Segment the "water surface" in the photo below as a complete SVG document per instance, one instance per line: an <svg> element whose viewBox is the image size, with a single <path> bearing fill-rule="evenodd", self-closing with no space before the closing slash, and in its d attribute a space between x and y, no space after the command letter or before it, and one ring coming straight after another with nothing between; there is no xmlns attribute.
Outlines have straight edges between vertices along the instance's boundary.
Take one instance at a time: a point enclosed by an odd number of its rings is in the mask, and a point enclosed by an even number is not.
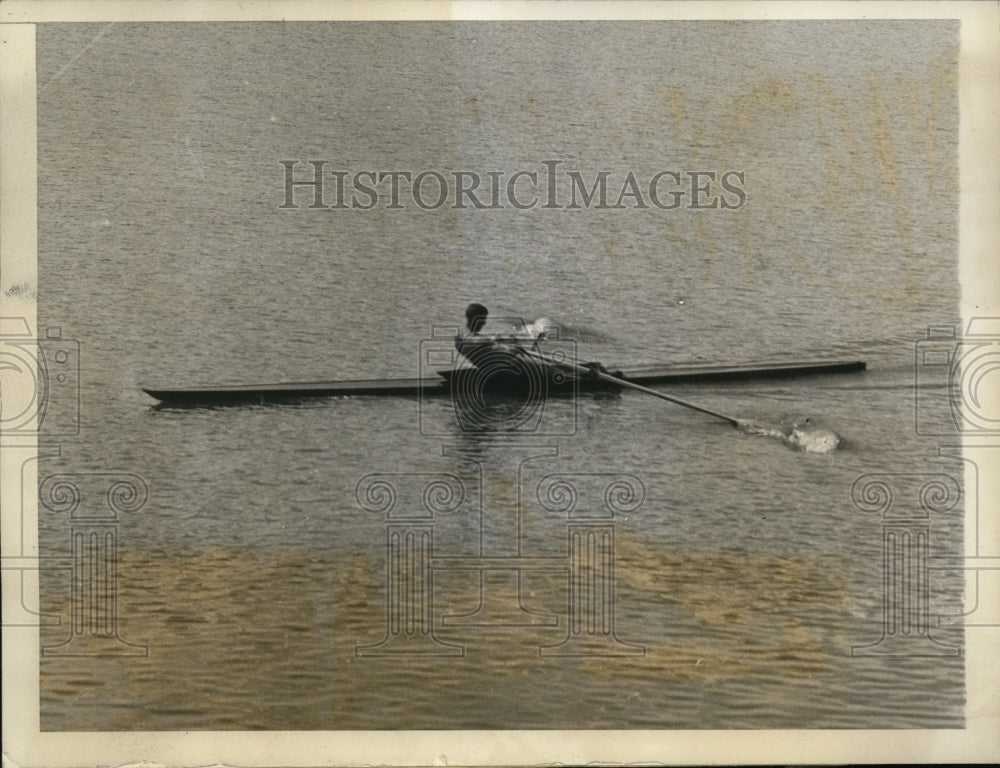
<svg viewBox="0 0 1000 768"><path fill-rule="evenodd" d="M129 471L144 478L150 500L119 523L119 635L148 647L148 657L43 659L40 721L46 730L529 728L862 728L962 727L964 694L962 659L852 657L850 649L882 634L882 519L851 502L851 486L864 473L958 473L959 464L938 458L936 440L914 434L914 339L958 317L956 23L886 22L39 25L39 320L82 342L82 428L39 473ZM418 376L434 324L456 323L472 299L500 314L556 318L581 358L614 366L844 357L867 360L867 373L669 389L674 395L744 419L785 427L804 419L843 438L837 451L815 455L634 392L547 402L543 434L466 433L449 403L412 398L320 400L276 407L158 410L139 386ZM355 651L385 635L387 519L358 505L354 486L369 473L445 473L460 477L468 493L458 509L434 518L435 555L566 557L567 519L537 502L537 483L556 472L630 475L640 479L646 500L615 520L616 636L646 653L619 657L550 657L538 651L566 637L566 575L557 571L525 573L521 595L531 612L558 617L558 626L447 626L442 617L476 609L479 574L458 570L436 573L433 612L441 647L465 647L464 657L367 658ZM739 210L328 210L284 210L283 160L313 160L341 170L543 171L546 159L592 174L733 169L745 172L747 203ZM960 506L929 521L933 554L958 554L962 539ZM39 535L45 553L68 555L67 518L42 511ZM42 577L45 609L67 616L67 576L57 571ZM960 610L961 583L933 583L934 616ZM961 646L961 631L941 628L941 642ZM43 630L42 645L60 642L65 630Z"/></svg>

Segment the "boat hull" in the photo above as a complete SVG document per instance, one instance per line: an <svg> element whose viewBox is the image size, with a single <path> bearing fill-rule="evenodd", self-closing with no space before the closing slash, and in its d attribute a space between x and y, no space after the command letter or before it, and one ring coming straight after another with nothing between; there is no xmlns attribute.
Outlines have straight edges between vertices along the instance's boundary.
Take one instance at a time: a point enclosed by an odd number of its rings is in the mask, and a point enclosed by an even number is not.
<svg viewBox="0 0 1000 768"><path fill-rule="evenodd" d="M600 380L574 376L553 370L542 376L530 378L484 374L471 367L444 372L437 377L406 379L341 381L171 388L144 387L143 391L162 403L172 405L220 405L254 403L293 402L309 398L371 396L477 396L481 394L493 396L566 396L581 392L617 391L618 387ZM726 366L700 365L654 366L609 372L628 381L646 386L658 384L753 380L864 371L866 366L863 361L834 360L785 363L758 363Z"/></svg>

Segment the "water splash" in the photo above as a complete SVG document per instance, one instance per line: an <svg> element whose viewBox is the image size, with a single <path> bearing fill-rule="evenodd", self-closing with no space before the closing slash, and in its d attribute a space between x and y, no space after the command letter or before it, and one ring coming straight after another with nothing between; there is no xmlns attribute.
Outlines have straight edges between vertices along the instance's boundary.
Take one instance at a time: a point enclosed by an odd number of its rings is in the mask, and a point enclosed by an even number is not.
<svg viewBox="0 0 1000 768"><path fill-rule="evenodd" d="M534 338L544 334L551 338L568 339L586 343L619 343L620 340L606 333L588 327L584 325L572 325L547 317L541 317L533 321L524 323L524 329L527 334Z"/></svg>
<svg viewBox="0 0 1000 768"><path fill-rule="evenodd" d="M562 331L563 326L550 319L545 317L541 317L532 322L526 323L525 330L530 337L536 338L548 336L562 337L564 335Z"/></svg>
<svg viewBox="0 0 1000 768"><path fill-rule="evenodd" d="M815 427L802 428L794 427L785 442L798 450L814 453L829 453L837 449L841 441L839 435L831 430Z"/></svg>
<svg viewBox="0 0 1000 768"><path fill-rule="evenodd" d="M800 422L796 421L789 427L748 420L739 420L738 428L746 434L764 436L779 439L792 449L812 453L829 453L837 449L841 441L840 436L834 431L816 426L807 418Z"/></svg>

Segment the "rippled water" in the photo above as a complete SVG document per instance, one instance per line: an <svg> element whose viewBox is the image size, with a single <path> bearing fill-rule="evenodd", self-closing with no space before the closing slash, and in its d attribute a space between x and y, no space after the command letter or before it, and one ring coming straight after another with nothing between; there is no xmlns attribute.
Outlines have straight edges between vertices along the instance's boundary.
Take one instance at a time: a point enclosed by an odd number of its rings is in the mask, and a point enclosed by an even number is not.
<svg viewBox="0 0 1000 768"><path fill-rule="evenodd" d="M914 434L914 343L929 325L957 322L956 23L712 23L480 24L41 25L38 30L39 134L39 320L82 342L82 429L39 472L134 472L149 486L148 503L119 522L119 636L148 647L148 656L45 658L41 670L41 725L48 730L136 729L961 727L965 686L961 658L852 657L851 650L882 635L882 519L851 502L852 485L864 473L958 473L959 463L938 458L936 440ZM501 314L558 319L584 359L623 367L647 363L848 357L867 360L868 372L767 382L670 387L670 393L758 426L744 429L637 393L550 401L543 409L547 436L466 432L447 400L346 398L271 407L157 410L139 386L418 375L434 324L456 323L471 299ZM451 618L477 609L481 577L487 610L510 611L517 584L509 570L435 570L432 610L441 657L370 658L358 650L386 634L386 517L357 503L355 485L370 473L438 473L459 477L466 497L433 521L435 557L524 556L562 563L568 547L566 515L544 509L535 490L551 473L629 475L642 484L644 502L614 519L615 627L623 657L555 657L538 651L567 637L566 569L524 571L520 588L528 626L465 626ZM331 169L543 170L543 159L583 172L742 169L748 202L741 210L283 210L283 160L327 159ZM933 554L958 553L962 539L960 506L929 521ZM69 555L68 519L42 510L39 541L47 554ZM960 610L961 582L935 575L930 604L934 616ZM68 575L56 570L41 577L46 610L68 616ZM940 642L961 647L961 630L935 629ZM42 645L60 643L66 629L47 628Z"/></svg>

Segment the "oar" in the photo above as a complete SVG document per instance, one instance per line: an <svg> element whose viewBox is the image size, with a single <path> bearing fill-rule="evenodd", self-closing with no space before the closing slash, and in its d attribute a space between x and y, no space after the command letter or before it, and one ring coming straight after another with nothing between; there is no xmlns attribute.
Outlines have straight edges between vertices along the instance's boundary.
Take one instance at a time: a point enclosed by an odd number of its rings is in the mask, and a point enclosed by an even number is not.
<svg viewBox="0 0 1000 768"><path fill-rule="evenodd" d="M682 406L697 411L710 415L728 422L735 427L740 427L740 420L727 415L635 383L586 366L555 359L541 353L524 349L525 354L535 357L550 364L590 376L595 376L600 379L620 386L636 390Z"/></svg>

